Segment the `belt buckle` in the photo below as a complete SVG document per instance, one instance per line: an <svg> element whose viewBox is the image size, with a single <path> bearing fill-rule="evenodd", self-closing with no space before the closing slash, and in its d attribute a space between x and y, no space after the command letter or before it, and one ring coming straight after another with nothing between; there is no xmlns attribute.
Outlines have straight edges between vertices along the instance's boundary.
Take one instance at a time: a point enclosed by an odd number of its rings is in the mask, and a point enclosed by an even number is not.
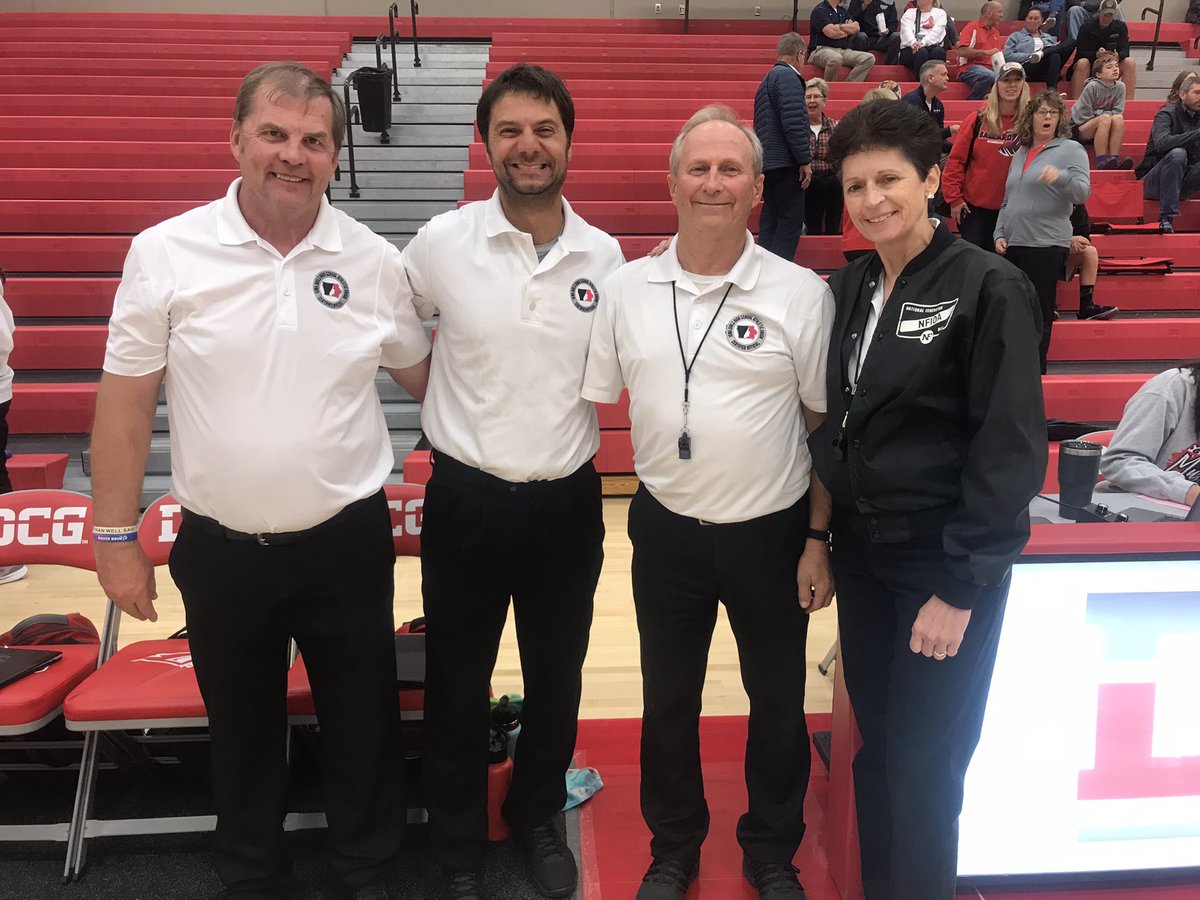
<svg viewBox="0 0 1200 900"><path fill-rule="evenodd" d="M255 539L260 546L268 547L272 545L270 543L266 538L269 536L265 533L256 533L254 536Z"/></svg>

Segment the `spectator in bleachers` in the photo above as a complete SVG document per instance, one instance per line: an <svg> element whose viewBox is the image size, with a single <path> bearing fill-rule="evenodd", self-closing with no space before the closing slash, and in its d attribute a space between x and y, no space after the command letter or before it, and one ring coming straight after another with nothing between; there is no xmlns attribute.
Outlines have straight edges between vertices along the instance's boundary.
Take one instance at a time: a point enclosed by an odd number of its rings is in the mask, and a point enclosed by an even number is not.
<svg viewBox="0 0 1200 900"><path fill-rule="evenodd" d="M1012 567L1029 536L1027 505L1042 484L1046 464L1044 411L1036 364L1036 302L1027 278L1002 259L954 238L947 225L927 217L926 200L936 191L940 136L929 117L904 104L867 103L842 118L831 142L831 156L840 169L848 212L874 250L830 276L837 309L826 370L828 410L824 425L808 439L814 467L829 489L834 508L832 557L838 596L839 663L863 743L852 762L864 896L900 900L954 900L964 772L978 742Z"/></svg>
<svg viewBox="0 0 1200 900"><path fill-rule="evenodd" d="M806 191L805 202L805 232L810 235L831 235L839 233L843 206L841 184L828 160L828 143L836 122L825 114L828 97L828 85L823 79L813 78L807 84L805 94L809 125L810 150L812 161L812 179Z"/></svg>
<svg viewBox="0 0 1200 900"><path fill-rule="evenodd" d="M1115 306L1102 306L1095 303L1094 293L1098 275L1099 263L1098 249L1090 242L1090 219L1085 204L1077 204L1071 215L1072 234L1063 281L1070 282L1077 272L1080 279L1078 320L1105 320L1115 315L1120 309Z"/></svg>
<svg viewBox="0 0 1200 900"><path fill-rule="evenodd" d="M12 399L13 371L7 362L13 348L14 323L12 313L4 298L4 289L7 279L5 270L0 267L0 493L7 493L13 490L7 466L7 447L9 432L7 418ZM20 564L0 567L0 584L10 583L23 579L28 573L27 567Z"/></svg>
<svg viewBox="0 0 1200 900"><path fill-rule="evenodd" d="M393 612L395 553L383 483L395 462L374 382L380 365L417 400L424 396L431 347L408 293L400 255L392 245L326 202L346 124L342 97L314 72L296 63L271 63L250 71L238 91L229 145L241 171L224 198L154 226L133 239L114 304L91 441L95 521L107 534L92 534L100 585L117 606L138 620L156 620L154 570L136 538L139 503L159 390L165 379L172 452L172 492L184 509L169 565L185 605L191 658L209 719L217 869L229 897L290 897L290 869L283 827L288 781L285 690L290 635L303 654L321 727L323 788L333 870L350 896L387 898L383 874L400 848L404 822Z"/></svg>
<svg viewBox="0 0 1200 900"><path fill-rule="evenodd" d="M945 108L938 96L948 87L949 79L947 67L943 60L930 59L920 69L918 87L901 98L902 101L924 111L932 117L943 136L943 153L948 153L951 147L950 137L959 129L957 125L945 126Z"/></svg>
<svg viewBox="0 0 1200 900"><path fill-rule="evenodd" d="M959 226L961 238L988 250L994 249L994 229L1004 195L1004 187L1011 160L1017 148L1016 119L1030 98L1023 67L1016 62L1004 64L983 108L966 116L957 132L943 173L942 186L945 200Z"/></svg>
<svg viewBox="0 0 1200 900"><path fill-rule="evenodd" d="M1182 80L1176 102L1167 102L1155 115L1143 157L1135 171L1138 178L1144 180L1144 198L1160 201L1160 227L1164 234L1174 232L1173 221L1180 211L1180 199L1188 199L1200 193L1200 76L1193 75Z"/></svg>
<svg viewBox="0 0 1200 900"><path fill-rule="evenodd" d="M928 59L946 59L946 51L943 45L947 35L947 14L931 0L917 0L917 5L904 11L900 20L901 40L900 62L916 75Z"/></svg>
<svg viewBox="0 0 1200 900"><path fill-rule="evenodd" d="M1065 28L1068 39L1077 39L1079 32L1088 21L1095 17L1100 8L1102 0L1065 0ZM1117 5L1114 12L1115 19L1125 24L1125 16L1119 5L1120 0L1116 0Z"/></svg>
<svg viewBox="0 0 1200 900"><path fill-rule="evenodd" d="M1078 97L1092 72L1092 67L1099 51L1105 49L1117 53L1120 63L1121 78L1126 88L1126 98L1132 101L1135 97L1137 74L1136 61L1130 55L1130 44L1128 28L1125 22L1116 20L1117 0L1101 0L1097 14L1086 21L1076 37L1075 62L1072 71L1072 97Z"/></svg>
<svg viewBox="0 0 1200 900"><path fill-rule="evenodd" d="M859 23L852 18L848 9L839 5L838 0L819 0L810 16L810 31L811 51L809 55L810 64L823 68L825 81L832 82L837 80L843 65L851 69L845 80L861 82L865 80L875 61L874 55L865 49L869 43L867 35L862 33Z"/></svg>
<svg viewBox="0 0 1200 900"><path fill-rule="evenodd" d="M1018 117L1016 128L1021 147L1011 161L1002 205L994 234L996 251L1005 256L1027 275L1037 291L1042 313L1042 339L1039 350L1041 370L1044 375L1053 323L1056 317L1056 295L1058 282L1065 269L1073 232L1071 218L1074 207L1085 202L1091 191L1089 164L1086 153L1079 143L1070 139L1070 120L1061 97L1056 91L1046 90L1032 99Z"/></svg>
<svg viewBox="0 0 1200 900"><path fill-rule="evenodd" d="M1058 42L1054 36L1042 33L1043 15L1039 9L1033 7L1024 18L1024 27L1010 34L1005 43L1003 50L1004 60L1021 63L1025 69L1027 80L1044 81L1047 88L1056 90L1063 70L1075 48L1074 41Z"/></svg>
<svg viewBox="0 0 1200 900"><path fill-rule="evenodd" d="M1003 50L1004 40L997 27L1003 13L1003 6L996 0L989 0L981 6L979 19L968 23L961 31L957 51L961 65L958 80L968 85L969 89L968 99L975 100L983 99L994 84L997 71L1004 61Z"/></svg>
<svg viewBox="0 0 1200 900"><path fill-rule="evenodd" d="M805 832L804 802L812 754L804 720L805 644L809 616L830 601L828 495L811 473L804 437L822 421L826 389L824 365L834 305L829 290L815 273L774 257L751 240L746 223L763 186L758 138L725 106L701 108L682 128L671 148L668 183L678 216L678 234L663 255L629 262L610 279L592 331L582 391L588 400L612 404L628 388L637 473L642 483L629 508L634 603L641 648L644 706L641 740L641 809L651 833L652 862L636 895L639 900L683 900L699 869L701 847L709 830L698 731L707 658L719 603L724 605L739 648L740 670L751 708L744 770L749 807L736 826L745 876L762 900L803 900L792 862ZM681 372L680 347L686 343L695 385ZM677 328L661 327L665 305Z"/></svg>
<svg viewBox="0 0 1200 900"><path fill-rule="evenodd" d="M894 93L896 99L900 99L903 92L899 83L891 79L885 79L879 83L879 88L888 90Z"/></svg>
<svg viewBox="0 0 1200 900"><path fill-rule="evenodd" d="M1101 473L1111 486L1126 492L1142 494L1161 500L1191 505L1200 499L1200 392L1197 388L1197 380L1200 375L1200 362L1169 369L1148 380L1128 401L1118 425L1102 457Z"/></svg>
<svg viewBox="0 0 1200 900"><path fill-rule="evenodd" d="M1199 74L1196 70L1183 70L1178 73L1173 81L1172 85L1168 90L1166 98L1166 103L1173 103L1179 101L1179 94L1183 81L1190 77L1193 77Z"/></svg>
<svg viewBox="0 0 1200 900"><path fill-rule="evenodd" d="M794 259L804 222L805 191L813 176L804 80L800 73L805 51L804 39L794 31L782 36L777 43L777 59L756 90L754 102L754 129L764 149L764 172L763 205L760 216L759 242L764 248L789 261Z"/></svg>
<svg viewBox="0 0 1200 900"><path fill-rule="evenodd" d="M1125 106L1125 86L1119 79L1119 61L1115 53L1102 50L1098 53L1094 69L1095 75L1089 79L1078 99L1074 102L1071 112L1073 136L1082 143L1094 143L1097 169L1133 169L1133 159L1120 156L1125 130L1124 112Z"/></svg>
<svg viewBox="0 0 1200 900"><path fill-rule="evenodd" d="M592 460L600 442L595 411L580 395L591 324L608 278L623 262L618 242L578 217L563 197L575 119L574 102L560 77L542 68L521 63L502 72L482 91L475 120L498 186L492 197L437 216L419 230L402 254L418 312L427 318L439 312L439 331L421 427L432 446L433 472L427 487L421 548L427 656L423 764L431 850L443 873L439 897L474 898L490 894L480 881L487 841L489 685L510 605L517 622L525 701L511 787L501 809L537 889L548 897L568 897L578 885L578 864L556 825L566 799L565 776L575 750L581 682L603 552L601 484Z"/></svg>
<svg viewBox="0 0 1200 900"><path fill-rule="evenodd" d="M859 24L861 34L866 36L866 40L861 49L878 52L885 54L885 65L895 65L899 64L900 40L898 18L894 0L851 0L849 7L849 16Z"/></svg>

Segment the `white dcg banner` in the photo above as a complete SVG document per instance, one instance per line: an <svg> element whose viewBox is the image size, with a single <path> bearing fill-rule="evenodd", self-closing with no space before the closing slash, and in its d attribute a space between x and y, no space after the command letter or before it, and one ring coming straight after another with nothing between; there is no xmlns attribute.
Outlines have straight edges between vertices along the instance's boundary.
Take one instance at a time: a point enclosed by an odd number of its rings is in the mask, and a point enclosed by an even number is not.
<svg viewBox="0 0 1200 900"><path fill-rule="evenodd" d="M1200 866L1200 560L1119 561L1108 557L1092 562L1021 563L1016 565L981 742L968 773L960 831L959 875L966 877L1108 872Z"/></svg>

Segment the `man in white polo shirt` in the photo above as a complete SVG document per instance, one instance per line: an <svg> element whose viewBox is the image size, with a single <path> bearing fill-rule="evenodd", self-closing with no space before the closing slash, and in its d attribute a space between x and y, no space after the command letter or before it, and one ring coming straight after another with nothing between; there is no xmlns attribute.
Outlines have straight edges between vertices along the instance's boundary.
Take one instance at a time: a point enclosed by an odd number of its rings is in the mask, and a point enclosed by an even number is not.
<svg viewBox="0 0 1200 900"><path fill-rule="evenodd" d="M750 807L737 826L746 877L764 899L787 900L803 896L791 864L804 832L803 803L809 775L810 749L804 717L806 615L829 604L832 590L828 553L829 497L812 472L805 437L824 418L826 345L833 314L832 295L818 276L756 246L746 227L752 206L762 197L762 149L756 136L725 106L702 108L683 128L672 146L668 184L678 213L679 233L661 256L630 262L605 284L590 345L583 395L598 402L613 402L628 387L636 471L642 483L629 508L633 588L641 645L644 708L641 747L643 815L651 830L651 862L637 900L682 900L695 876L709 821L700 766L698 725L708 652L719 602L724 603L739 650L742 678L751 703L745 768Z"/></svg>
<svg viewBox="0 0 1200 900"><path fill-rule="evenodd" d="M381 487L395 461L373 381L380 365L419 400L428 376L429 343L411 302L399 251L324 200L346 123L342 101L322 78L295 63L274 63L250 72L239 91L230 141L241 172L224 198L153 227L134 238L114 306L92 442L97 564L101 585L118 606L136 618L156 620L154 571L133 535L159 385L165 380L171 434L172 488L185 513L169 564L184 601L193 663L209 715L216 814L216 868L231 898L291 897L282 826L287 780L285 697L288 635L295 638L307 665L323 743L323 784L334 871L356 898L385 898L383 871L398 848L404 826L392 611L394 555L389 514Z"/></svg>
<svg viewBox="0 0 1200 900"><path fill-rule="evenodd" d="M511 788L502 810L528 860L533 882L546 897L569 896L577 886L577 864L557 828L556 816L566 801L564 776L574 752L581 679L603 551L603 526L599 478L591 461L600 444L595 408L580 396L588 339L601 284L623 261L617 241L581 220L562 197L574 120L574 105L560 78L542 68L521 64L502 73L482 92L476 121L499 185L493 197L437 217L420 230L403 255L418 310L425 316L440 314L422 426L433 448L433 473L427 487L422 536L422 568L427 650L424 768L431 846L444 874L438 897L462 900L484 896L479 874L486 843L489 683L511 600L522 661L524 704Z"/></svg>

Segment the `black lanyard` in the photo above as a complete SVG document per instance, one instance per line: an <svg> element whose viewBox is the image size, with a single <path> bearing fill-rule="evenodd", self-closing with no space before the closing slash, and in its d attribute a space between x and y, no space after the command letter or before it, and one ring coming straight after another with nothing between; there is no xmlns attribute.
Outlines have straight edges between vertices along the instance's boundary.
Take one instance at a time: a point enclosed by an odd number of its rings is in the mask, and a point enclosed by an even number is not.
<svg viewBox="0 0 1200 900"><path fill-rule="evenodd" d="M729 284L724 295L694 352L690 364L687 360L682 340L682 334L679 324L677 310L676 283L673 279L671 283L672 291L672 316L675 327L684 377L683 401L682 405L683 417L683 424L678 442L679 458L684 461L691 458L690 436L687 427L689 404L690 375L703 345L719 315L728 297L733 285Z"/></svg>

